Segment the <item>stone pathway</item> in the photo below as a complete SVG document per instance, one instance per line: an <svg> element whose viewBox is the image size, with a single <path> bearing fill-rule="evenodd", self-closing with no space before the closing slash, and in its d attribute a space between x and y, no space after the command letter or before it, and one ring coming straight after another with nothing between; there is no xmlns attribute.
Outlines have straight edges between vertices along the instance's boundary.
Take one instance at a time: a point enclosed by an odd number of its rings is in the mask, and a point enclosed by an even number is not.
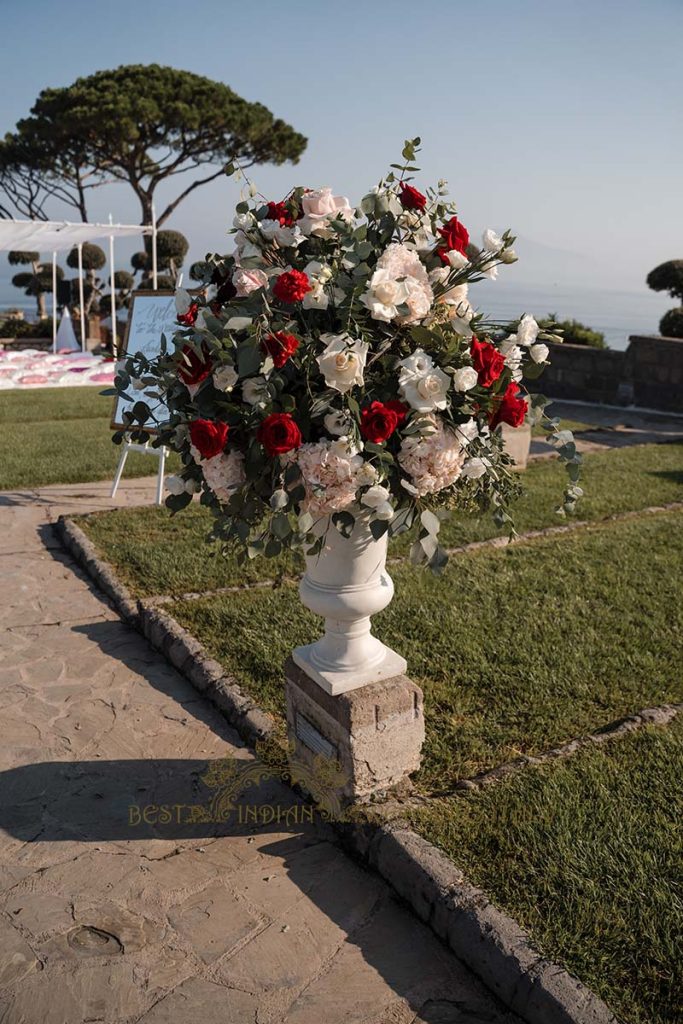
<svg viewBox="0 0 683 1024"><path fill-rule="evenodd" d="M577 446L580 451L590 452L635 445L683 441L683 415L675 416L671 414L620 409L584 403L553 400L548 413L562 419L595 424L595 429L578 432L576 436ZM532 456L546 455L554 449L539 437L532 440L531 452Z"/></svg>
<svg viewBox="0 0 683 1024"><path fill-rule="evenodd" d="M277 780L263 779L242 794L225 822L188 823L188 807L209 807L213 791L201 778L212 759L228 757L244 768L258 764L214 708L108 608L55 540L50 524L61 513L109 507L108 482L0 494L0 578L2 582L0 694L0 1024L219 1024L342 1024L510 1024L514 1022L460 962L392 896L388 886L344 855L325 823L308 821L290 791ZM150 502L154 483L145 480L126 483L115 504ZM268 806L275 823L255 825L251 810Z"/></svg>

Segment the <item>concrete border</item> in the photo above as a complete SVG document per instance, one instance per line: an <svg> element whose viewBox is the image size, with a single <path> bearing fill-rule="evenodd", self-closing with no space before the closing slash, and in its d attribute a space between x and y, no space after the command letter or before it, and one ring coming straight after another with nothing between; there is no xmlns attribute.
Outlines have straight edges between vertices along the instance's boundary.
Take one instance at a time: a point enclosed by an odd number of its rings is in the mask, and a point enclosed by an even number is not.
<svg viewBox="0 0 683 1024"><path fill-rule="evenodd" d="M533 947L527 935L514 920L494 907L482 891L468 882L447 856L401 821L386 823L331 822L345 848L378 872L414 911L486 985L507 1006L529 1024L619 1024L604 1002L563 968L543 958ZM62 543L110 600L121 616L136 628L202 693L214 702L248 744L275 736L276 722L243 693L238 684L204 648L153 600L136 600L115 576L111 567L97 555L96 547L69 517L60 516L55 526Z"/></svg>

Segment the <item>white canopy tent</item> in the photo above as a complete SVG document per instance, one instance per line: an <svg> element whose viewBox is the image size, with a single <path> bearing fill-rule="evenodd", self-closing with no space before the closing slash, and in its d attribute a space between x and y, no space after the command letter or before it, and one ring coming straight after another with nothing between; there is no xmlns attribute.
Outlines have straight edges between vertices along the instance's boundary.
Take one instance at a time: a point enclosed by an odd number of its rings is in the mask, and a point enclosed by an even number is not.
<svg viewBox="0 0 683 1024"><path fill-rule="evenodd" d="M76 247L78 251L81 347L84 351L86 347L86 330L84 308L82 249L84 243L100 238L109 237L109 272L111 301L113 347L116 352L116 315L114 277L114 238L141 234L152 235L152 267L153 289L157 289L157 236L156 217L151 225L137 225L78 223L41 221L0 220L0 251L20 250L21 251L52 252L52 280L53 352L57 346L57 252Z"/></svg>

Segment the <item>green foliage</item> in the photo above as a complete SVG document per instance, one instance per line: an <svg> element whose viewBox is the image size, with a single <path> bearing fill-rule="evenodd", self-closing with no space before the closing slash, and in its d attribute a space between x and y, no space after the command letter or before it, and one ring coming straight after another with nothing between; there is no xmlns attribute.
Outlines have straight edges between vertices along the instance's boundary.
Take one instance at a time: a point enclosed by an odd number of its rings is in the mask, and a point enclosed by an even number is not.
<svg viewBox="0 0 683 1024"><path fill-rule="evenodd" d="M127 271L123 270L117 270L114 275L114 282L116 289L127 291L131 290L134 286L134 276Z"/></svg>
<svg viewBox="0 0 683 1024"><path fill-rule="evenodd" d="M683 338L683 306L671 309L665 313L660 322L659 328L661 335L666 337Z"/></svg>
<svg viewBox="0 0 683 1024"><path fill-rule="evenodd" d="M23 265L37 263L40 258L40 253L31 251L10 251L8 254L8 262L12 265Z"/></svg>
<svg viewBox="0 0 683 1024"><path fill-rule="evenodd" d="M98 270L105 266L107 259L105 253L102 248L95 244L85 242L82 246L82 266L84 270L89 271ZM79 265L78 248L76 245L69 253L66 260L67 264L70 268L77 269Z"/></svg>
<svg viewBox="0 0 683 1024"><path fill-rule="evenodd" d="M683 260L669 260L655 268L647 276L646 283L653 291L667 291L672 298L683 299Z"/></svg>
<svg viewBox="0 0 683 1024"><path fill-rule="evenodd" d="M181 201L199 186L222 175L226 164L236 160L242 164L297 162L308 141L261 104L245 101L226 85L186 71L154 64L124 66L80 78L69 86L42 90L30 112L0 144L0 184L9 207L17 208L24 216L45 216L45 206L57 189L61 199L75 208L83 220L87 219L86 201L91 189L109 181L127 181L140 201L143 223L150 223L154 194L158 185L173 175L198 172L159 214L158 223L163 224Z"/></svg>
<svg viewBox="0 0 683 1024"><path fill-rule="evenodd" d="M157 232L157 257L159 266L166 268L172 260L178 265L182 264L189 248L188 239L180 232L172 230L165 230ZM152 239L147 235L146 240L146 247L151 253Z"/></svg>
<svg viewBox="0 0 683 1024"><path fill-rule="evenodd" d="M52 337L52 322L47 320L32 322L16 318L8 318L0 323L0 337L5 338L37 338Z"/></svg>
<svg viewBox="0 0 683 1024"><path fill-rule="evenodd" d="M549 313L547 318L537 321L544 331L560 334L564 342L570 344L584 345L600 349L608 349L604 334L589 327L574 319L569 319L561 321L557 320L556 314Z"/></svg>

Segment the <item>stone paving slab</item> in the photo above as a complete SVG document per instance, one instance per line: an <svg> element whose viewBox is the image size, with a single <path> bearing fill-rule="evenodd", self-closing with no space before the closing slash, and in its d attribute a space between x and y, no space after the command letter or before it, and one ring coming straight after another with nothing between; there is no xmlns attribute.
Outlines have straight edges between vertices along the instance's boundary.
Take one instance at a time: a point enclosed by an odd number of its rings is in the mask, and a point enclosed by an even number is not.
<svg viewBox="0 0 683 1024"><path fill-rule="evenodd" d="M395 900L386 884L342 853L328 827L318 820L257 826L247 813L256 806L302 807L278 780L262 779L236 798L226 821L186 821L176 807L206 807L212 793L202 776L214 759L228 757L246 765L257 762L222 717L98 597L72 562L55 546L49 525L62 513L110 507L107 482L0 494L0 579L2 583L0 650L0 1024L166 1024L352 1022L371 1024L472 1024L515 1021L436 937ZM131 505L152 499L153 480L126 483L114 504Z"/></svg>

